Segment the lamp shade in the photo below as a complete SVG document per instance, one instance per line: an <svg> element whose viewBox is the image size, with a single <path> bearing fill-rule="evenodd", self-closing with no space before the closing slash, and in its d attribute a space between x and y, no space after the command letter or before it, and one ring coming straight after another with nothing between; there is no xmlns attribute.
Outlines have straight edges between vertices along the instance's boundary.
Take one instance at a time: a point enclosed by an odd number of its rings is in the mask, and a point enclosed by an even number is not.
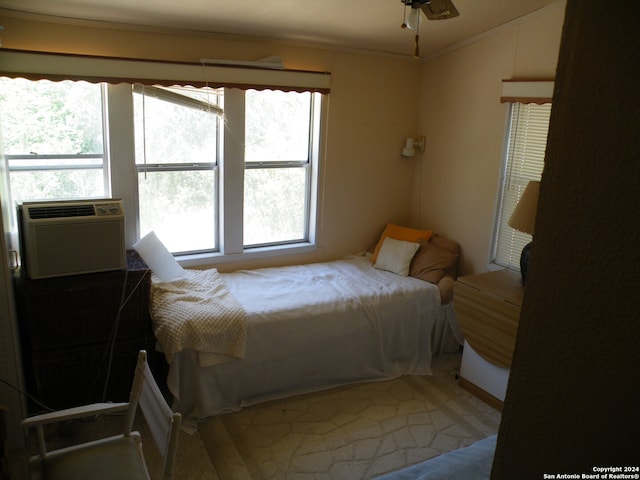
<svg viewBox="0 0 640 480"><path fill-rule="evenodd" d="M530 181L525 189L508 222L509 226L519 231L532 235L534 234L535 221L537 209L538 198L540 183L539 181Z"/></svg>

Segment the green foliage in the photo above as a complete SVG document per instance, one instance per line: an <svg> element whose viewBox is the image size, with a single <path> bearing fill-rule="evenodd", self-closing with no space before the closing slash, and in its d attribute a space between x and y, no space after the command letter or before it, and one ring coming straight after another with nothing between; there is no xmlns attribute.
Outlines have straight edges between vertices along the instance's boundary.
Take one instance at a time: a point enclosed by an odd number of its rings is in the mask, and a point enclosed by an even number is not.
<svg viewBox="0 0 640 480"><path fill-rule="evenodd" d="M167 164L192 163L215 163L217 159L218 119L217 114L183 106L164 100L139 94L134 94L135 123L136 127L136 163Z"/></svg>
<svg viewBox="0 0 640 480"><path fill-rule="evenodd" d="M247 245L290 240L302 240L305 234L306 176L306 169L301 167L290 168L254 169L248 170L245 175L244 214L244 240Z"/></svg>
<svg viewBox="0 0 640 480"><path fill-rule="evenodd" d="M51 199L85 198L97 196L96 192L103 192L103 175L101 170L67 170L61 171L11 172L11 183L12 197L15 202L20 202L28 200Z"/></svg>
<svg viewBox="0 0 640 480"><path fill-rule="evenodd" d="M78 154L103 153L102 97L100 85L83 82L64 81L60 82L40 81L35 82L23 79L0 78L0 106L2 114L4 153L8 155L49 154Z"/></svg>
<svg viewBox="0 0 640 480"><path fill-rule="evenodd" d="M311 96L309 92L302 93L275 91L260 91L250 90L246 92L245 137L245 162L270 161L307 160L309 143Z"/></svg>
<svg viewBox="0 0 640 480"><path fill-rule="evenodd" d="M10 160L12 171L10 175L12 197L14 201L104 196L103 169L54 169L59 165L71 166L92 163L84 159L72 158L78 154L104 154L101 85L68 81L58 82L0 78L0 112L2 123L3 153L7 155L29 155L28 159ZM69 155L70 159L45 160L41 158L48 155ZM18 171L16 167L31 169ZM39 170L46 167L52 170Z"/></svg>

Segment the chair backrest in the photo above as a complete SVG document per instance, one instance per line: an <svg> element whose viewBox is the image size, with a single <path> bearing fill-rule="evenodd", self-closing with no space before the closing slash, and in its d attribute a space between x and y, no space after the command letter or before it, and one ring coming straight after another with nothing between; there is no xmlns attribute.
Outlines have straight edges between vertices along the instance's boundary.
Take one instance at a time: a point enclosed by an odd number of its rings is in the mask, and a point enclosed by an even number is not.
<svg viewBox="0 0 640 480"><path fill-rule="evenodd" d="M181 414L173 412L167 403L156 382L146 361L146 351L141 351L138 358L138 362L131 392L130 403L135 411L135 405L139 405L155 443L163 458L163 480L172 480L175 467L175 460L177 452L179 432L181 421ZM127 429L131 429L132 419L128 423Z"/></svg>

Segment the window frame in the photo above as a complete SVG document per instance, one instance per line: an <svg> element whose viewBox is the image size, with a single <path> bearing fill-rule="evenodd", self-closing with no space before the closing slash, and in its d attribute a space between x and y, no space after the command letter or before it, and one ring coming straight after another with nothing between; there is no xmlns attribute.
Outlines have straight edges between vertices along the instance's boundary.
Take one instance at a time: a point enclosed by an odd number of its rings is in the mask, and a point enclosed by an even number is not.
<svg viewBox="0 0 640 480"><path fill-rule="evenodd" d="M273 247L281 245L293 245L299 243L306 243L310 241L310 233L312 229L310 225L311 221L316 219L312 214L312 205L316 204L311 201L312 189L314 185L313 172L317 169L318 161L317 143L314 143L314 139L319 135L319 117L316 112L322 109L320 101L320 96L316 93L310 92L309 105L309 124L307 146L306 159L294 160L262 160L250 161L244 160L244 170L261 170L296 168L300 168L304 170L304 178L305 186L304 225L302 238L279 241L274 241L262 243L248 244L243 238L244 249L249 251L255 249Z"/></svg>
<svg viewBox="0 0 640 480"><path fill-rule="evenodd" d="M44 52L10 49L1 49L0 53L3 75L9 77L21 77L33 80L82 80L94 83L104 82L108 84L105 129L107 133L106 143L109 173L110 196L122 199L125 205L125 243L130 248L139 238L137 192L137 177L131 173L135 161L133 107L131 99L131 85L138 82L147 85L181 85L219 87L237 91L245 89L276 89L286 91L307 91L320 94L320 108L313 144L315 167L312 172L312 185L310 199L312 217L309 222L309 240L301 244L257 248L247 251L238 247L242 242L228 242L233 236L226 227L229 218L220 219L221 231L220 253L207 255L186 255L179 258L182 265L191 266L308 252L315 250L317 223L321 215L320 195L322 178L319 174L321 160L325 153L328 95L331 90L331 73L326 71L294 70L268 67L259 61L247 66L246 62L217 64L211 61L183 62ZM223 141L228 154L228 137L225 132ZM227 192L220 192L222 199ZM225 173L221 167L221 177Z"/></svg>
<svg viewBox="0 0 640 480"><path fill-rule="evenodd" d="M286 255L312 252L316 250L317 222L321 214L319 196L321 177L319 173L322 154L321 150L327 117L327 94L312 93L313 113L311 132L308 180L309 184L308 205L307 237L304 241L244 247L242 235L242 222L237 222L237 218L242 218L244 189L235 187L244 175L244 90L232 88L224 88L224 106L225 116L219 148L223 150L218 167L219 195L218 223L219 227L218 250L177 254L176 258L184 267L194 267L213 263L217 264ZM135 151L132 91L131 84L109 85L107 89L107 129L109 133L109 150L111 157L113 195L122 199L129 208L124 219L128 246L140 238L137 175L129 174L135 162Z"/></svg>
<svg viewBox="0 0 640 480"><path fill-rule="evenodd" d="M217 194L220 188L219 168L222 156L220 119L224 114L224 109L217 102L213 103L201 100L177 93L169 88L161 88L137 84L131 86L135 114L135 95L142 95L143 109L141 113L145 115L144 108L145 96L147 96L186 108L191 108L208 114L217 115L215 136L216 147L215 158L209 162L180 162L148 163L145 158L143 163L135 162L138 193L138 199L136 206L138 210L137 221L137 227L139 231L141 225L140 210L140 175L171 172L184 172L211 171L213 175L212 186ZM211 220L215 228L215 233L212 247L204 249L194 249L187 251L173 252L176 256L214 252L219 252L219 195L216 195L213 218ZM211 95L220 95L215 92Z"/></svg>
<svg viewBox="0 0 640 480"><path fill-rule="evenodd" d="M540 181L544 167L544 150L541 154L528 159L522 155L515 156L512 147L521 143L523 139L519 137L518 125L520 116L520 110L525 108L529 111L524 120L528 123L535 123L537 116L544 113L530 111L541 107L549 108L549 118L552 105L550 101L543 101L533 102L529 99L509 98L509 106L505 134L501 181L498 194L491 247L490 268L505 268L520 272L520 256L525 245L532 241L532 236L526 233L518 231L508 225L508 220L519 201L529 181ZM544 138L545 150L548 133L548 121L547 128ZM534 140L540 142L543 138L538 134ZM506 193L511 189L515 190L515 195ZM506 252L500 252L501 243ZM519 161L520 167L514 165Z"/></svg>
<svg viewBox="0 0 640 480"><path fill-rule="evenodd" d="M320 147L323 143L322 137L326 131L324 127L327 118L326 95L316 92L312 92L312 116L310 128L309 163L307 206L308 215L307 226L307 238L301 241L276 244L245 246L242 233L242 221L237 222L238 218L243 219L244 190L243 178L245 169L244 154L245 135L244 124L245 98L244 91L232 88L225 88L224 95L225 123L223 139L221 145L225 152L220 164L220 179L221 183L220 194L220 250L218 254L182 255L178 258L183 266L197 266L201 260L207 259L222 263L232 261L245 260L316 251L317 222L321 214L319 196L321 178L319 173L322 153Z"/></svg>
<svg viewBox="0 0 640 480"><path fill-rule="evenodd" d="M111 196L110 165L108 150L108 129L106 117L107 104L106 95L106 84L99 84L100 98L100 112L102 136L102 153L70 153L58 154L46 153L12 154L3 153L4 160L8 176L15 172L45 172L93 170L101 171L103 194L91 197L92 198L99 198ZM14 165L21 160L26 162L40 160L84 160L99 159L101 163L84 163L72 164L60 163L47 166ZM24 201L41 200L55 200L74 199L79 197L51 198L28 198ZM12 202L16 202L15 196L11 192ZM75 80L69 80L75 83Z"/></svg>

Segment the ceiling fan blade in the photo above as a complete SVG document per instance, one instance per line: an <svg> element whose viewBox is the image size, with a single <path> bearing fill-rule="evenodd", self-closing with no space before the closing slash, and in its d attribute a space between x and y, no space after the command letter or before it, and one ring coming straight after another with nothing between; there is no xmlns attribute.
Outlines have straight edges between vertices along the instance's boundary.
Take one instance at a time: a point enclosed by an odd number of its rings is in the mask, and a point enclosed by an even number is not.
<svg viewBox="0 0 640 480"><path fill-rule="evenodd" d="M432 0L421 5L421 8L426 17L430 20L440 20L447 19L459 16L459 13L451 0Z"/></svg>

